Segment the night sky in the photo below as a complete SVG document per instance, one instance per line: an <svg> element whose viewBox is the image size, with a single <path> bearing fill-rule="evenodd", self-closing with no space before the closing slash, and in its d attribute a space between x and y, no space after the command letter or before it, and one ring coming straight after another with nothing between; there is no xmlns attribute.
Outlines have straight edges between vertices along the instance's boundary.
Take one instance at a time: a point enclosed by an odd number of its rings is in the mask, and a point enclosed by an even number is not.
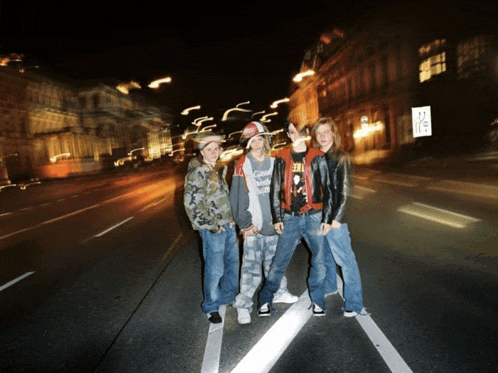
<svg viewBox="0 0 498 373"><path fill-rule="evenodd" d="M292 76L298 72L306 49L318 40L321 33L336 27L346 27L373 9L378 11L390 1L352 1L255 1L244 3L235 0L231 2L204 2L201 6L192 2L151 4L144 2L122 3L121 8L110 10L98 9L108 7L106 2L94 3L93 7L87 7L89 3L59 3L51 5L46 2L0 2L0 54L14 52L26 54L25 63L37 63L40 69L50 70L80 81L90 79L117 79L121 81L137 80L145 87L146 83L169 74L174 82L154 93L159 100L176 111L195 105L203 106L202 115L214 115L241 102L251 101L250 109L257 111L266 109L271 102L287 96ZM472 1L449 1L454 7L474 13ZM403 3L424 5L424 1L406 1Z"/></svg>

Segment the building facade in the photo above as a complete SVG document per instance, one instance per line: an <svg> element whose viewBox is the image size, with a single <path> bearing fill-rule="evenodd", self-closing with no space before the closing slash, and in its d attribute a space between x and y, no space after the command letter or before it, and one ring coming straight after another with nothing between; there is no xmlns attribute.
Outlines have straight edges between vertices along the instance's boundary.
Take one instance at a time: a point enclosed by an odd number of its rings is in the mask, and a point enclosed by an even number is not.
<svg viewBox="0 0 498 373"><path fill-rule="evenodd" d="M431 106L433 139L441 139L457 136L468 139L469 134L479 139L491 121L498 116L497 61L495 38L490 35L457 33L450 29L442 27L428 27L422 23L394 22L380 17L361 22L345 31L337 29L323 34L321 40L306 52L300 71L312 70L316 73L293 85L289 104L291 120L311 124L320 117L327 116L332 118L339 128L345 149L353 154L357 163L367 163L386 158L403 149L413 147L416 141L412 129L412 107Z"/></svg>
<svg viewBox="0 0 498 373"><path fill-rule="evenodd" d="M126 156L130 151L135 151L134 156L139 154L146 160L156 159L170 151L171 141L169 133L170 117L166 109L158 107L137 95L121 93L112 85L101 83L82 88L78 83L68 84L55 78L33 73L23 73L8 67L1 67L0 72L0 156L2 160L0 166L2 183L9 183L9 178L22 179L33 177L61 177L77 173L93 172L112 166L115 159Z"/></svg>

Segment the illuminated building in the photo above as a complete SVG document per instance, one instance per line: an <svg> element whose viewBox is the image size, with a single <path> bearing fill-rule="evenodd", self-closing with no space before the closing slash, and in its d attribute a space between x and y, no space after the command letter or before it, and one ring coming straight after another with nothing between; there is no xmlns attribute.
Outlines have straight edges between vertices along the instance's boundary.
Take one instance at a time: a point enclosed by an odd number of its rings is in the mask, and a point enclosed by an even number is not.
<svg viewBox="0 0 498 373"><path fill-rule="evenodd" d="M63 78L40 73L22 73L6 66L0 68L0 156L16 152L19 157L10 157L4 161L9 177L23 178L38 177L63 177L71 174L96 172L113 164L112 159L124 155L133 148L144 147L142 155L146 161L159 158L170 150L169 130L170 120L166 109L155 106L138 95L125 94L117 90L115 85L98 83L83 88L79 82L62 82Z"/></svg>
<svg viewBox="0 0 498 373"><path fill-rule="evenodd" d="M452 136L467 140L471 137L479 138L494 118L498 117L498 64L496 39L487 33L475 34L479 28L470 28L464 31L457 21L454 28L450 23L401 22L399 17L396 21L386 13L358 20L356 25L344 30L335 29L322 35L319 41L307 50L300 69L300 73L313 69L315 73L293 83L289 103L290 119L300 123L311 124L320 117L327 116L332 118L339 128L345 149L352 153L357 163L367 163L388 157L395 152L412 147L415 142L412 131L411 107L431 106L434 139L438 140Z"/></svg>

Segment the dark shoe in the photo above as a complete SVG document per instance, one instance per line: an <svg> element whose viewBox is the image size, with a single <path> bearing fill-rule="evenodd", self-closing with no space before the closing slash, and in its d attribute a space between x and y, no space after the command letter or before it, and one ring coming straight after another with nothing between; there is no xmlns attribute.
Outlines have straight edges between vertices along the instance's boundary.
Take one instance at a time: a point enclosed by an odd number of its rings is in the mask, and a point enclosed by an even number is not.
<svg viewBox="0 0 498 373"><path fill-rule="evenodd" d="M269 316L271 315L271 311L270 307L268 303L265 303L263 306L262 305L258 311L258 315L261 317Z"/></svg>
<svg viewBox="0 0 498 373"><path fill-rule="evenodd" d="M219 313L220 312L214 311L216 312L212 312L206 315L208 318L209 322L214 323L212 324L217 324L222 322L222 319Z"/></svg>
<svg viewBox="0 0 498 373"><path fill-rule="evenodd" d="M322 309L317 305L313 303L312 305L313 311L313 316L325 316L325 310Z"/></svg>

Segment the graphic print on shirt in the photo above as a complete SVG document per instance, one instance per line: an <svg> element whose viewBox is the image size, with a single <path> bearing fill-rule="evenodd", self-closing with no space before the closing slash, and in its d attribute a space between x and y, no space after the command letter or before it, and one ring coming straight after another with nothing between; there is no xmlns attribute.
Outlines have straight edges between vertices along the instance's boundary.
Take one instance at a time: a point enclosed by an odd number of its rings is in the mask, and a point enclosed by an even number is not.
<svg viewBox="0 0 498 373"><path fill-rule="evenodd" d="M291 188L291 194L292 198L291 203L291 209L294 211L299 211L300 208L306 204L306 193L304 171L304 154L294 154L292 162L292 174L293 180Z"/></svg>
<svg viewBox="0 0 498 373"><path fill-rule="evenodd" d="M271 181L272 169L268 169L270 170L256 170L253 172L253 176L255 180L257 195L269 194Z"/></svg>

